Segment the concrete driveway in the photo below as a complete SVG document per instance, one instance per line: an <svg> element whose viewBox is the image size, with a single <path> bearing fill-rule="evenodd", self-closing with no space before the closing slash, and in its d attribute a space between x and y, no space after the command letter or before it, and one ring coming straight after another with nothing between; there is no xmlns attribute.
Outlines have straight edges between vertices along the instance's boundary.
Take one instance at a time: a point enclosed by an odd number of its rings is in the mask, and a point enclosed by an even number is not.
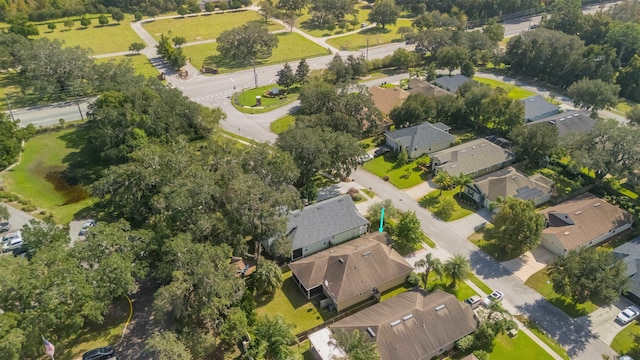
<svg viewBox="0 0 640 360"><path fill-rule="evenodd" d="M492 218L491 214L489 210L485 208L482 208L476 212L457 220L449 222L448 224L464 237L468 237L475 232L481 229L489 223L491 222Z"/></svg>
<svg viewBox="0 0 640 360"><path fill-rule="evenodd" d="M539 247L531 251L529 251L517 258L500 263L508 269L524 283L530 276L546 267L548 263L557 256L542 246Z"/></svg>
<svg viewBox="0 0 640 360"><path fill-rule="evenodd" d="M591 331L604 343L610 345L617 334L623 329L633 323L633 322L626 325L622 325L615 321L616 316L626 307L634 304L623 296L618 301L609 307L601 307L592 313L577 320L586 324L590 324Z"/></svg>

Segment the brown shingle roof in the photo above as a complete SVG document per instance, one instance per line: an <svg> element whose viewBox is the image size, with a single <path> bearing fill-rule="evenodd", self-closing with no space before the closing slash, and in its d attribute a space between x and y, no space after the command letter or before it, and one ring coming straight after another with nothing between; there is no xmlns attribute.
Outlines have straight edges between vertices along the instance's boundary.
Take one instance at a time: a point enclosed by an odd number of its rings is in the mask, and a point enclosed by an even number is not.
<svg viewBox="0 0 640 360"><path fill-rule="evenodd" d="M374 339L378 346L378 350L382 360L399 359L407 360L422 359L427 359L449 344L475 331L477 324L471 307L458 301L454 296L438 290L428 294L423 290L413 290L398 295L354 314L329 326L334 332L340 329L348 331L358 330L367 333L367 327L375 334Z"/></svg>
<svg viewBox="0 0 640 360"><path fill-rule="evenodd" d="M327 293L331 295L336 303L349 299L361 293L370 292L372 288L411 272L412 268L401 255L386 245L387 233L372 233L325 250L294 262L289 265L292 272L305 288L309 290L322 285Z"/></svg>
<svg viewBox="0 0 640 360"><path fill-rule="evenodd" d="M514 155L507 150L485 139L478 139L437 152L431 155L432 160L439 164L434 167L439 171L446 171L452 175L459 175L460 173L468 175L514 159Z"/></svg>
<svg viewBox="0 0 640 360"><path fill-rule="evenodd" d="M382 88L378 86L373 86L368 89L374 102L376 106L385 116L389 114L392 109L396 106L401 105L410 94L410 93L398 87L390 88Z"/></svg>
<svg viewBox="0 0 640 360"><path fill-rule="evenodd" d="M574 249L580 246L584 245L597 238L608 233L608 232L632 221L632 216L625 211L589 193L586 193L582 195L540 212L547 220L550 226L543 231L543 234L554 235L562 244L567 251Z"/></svg>
<svg viewBox="0 0 640 360"><path fill-rule="evenodd" d="M550 193L553 181L540 174L535 174L530 177L518 171L513 167L507 167L474 180L475 186L483 193L485 197L491 201L496 201L498 197L516 197L525 200L533 199Z"/></svg>
<svg viewBox="0 0 640 360"><path fill-rule="evenodd" d="M428 82L419 79L413 78L407 83L408 89L407 91L411 94L416 94L420 93L429 96L441 96L446 95L453 96L453 94L443 89Z"/></svg>

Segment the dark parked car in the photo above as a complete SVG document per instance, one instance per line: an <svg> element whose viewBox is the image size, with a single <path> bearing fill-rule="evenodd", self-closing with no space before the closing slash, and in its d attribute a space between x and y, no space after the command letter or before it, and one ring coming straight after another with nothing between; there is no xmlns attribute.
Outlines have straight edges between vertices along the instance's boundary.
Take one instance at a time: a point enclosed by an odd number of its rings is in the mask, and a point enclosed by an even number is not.
<svg viewBox="0 0 640 360"><path fill-rule="evenodd" d="M2 232L6 232L10 230L11 225L9 221L4 221L0 222L0 233Z"/></svg>
<svg viewBox="0 0 640 360"><path fill-rule="evenodd" d="M374 151L374 156L380 156L384 154L389 152L391 150L387 147L380 147Z"/></svg>
<svg viewBox="0 0 640 360"><path fill-rule="evenodd" d="M103 347L91 350L83 354L82 359L85 360L103 360L116 359L114 350L111 346Z"/></svg>

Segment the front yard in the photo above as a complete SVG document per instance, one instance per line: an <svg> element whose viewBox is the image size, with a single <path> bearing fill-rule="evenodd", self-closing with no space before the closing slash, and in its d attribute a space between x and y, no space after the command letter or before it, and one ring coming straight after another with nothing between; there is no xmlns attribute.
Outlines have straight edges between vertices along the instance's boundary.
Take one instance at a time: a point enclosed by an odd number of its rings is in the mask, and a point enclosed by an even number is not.
<svg viewBox="0 0 640 360"><path fill-rule="evenodd" d="M640 359L640 322L637 320L632 323L626 327L620 332L616 336L611 343L611 347L616 351L622 355L626 354L636 359Z"/></svg>
<svg viewBox="0 0 640 360"><path fill-rule="evenodd" d="M422 198L419 203L423 207L432 212L441 219L448 222L460 219L475 212L473 208L467 204L459 200L457 196L455 196L459 191L457 187L456 188L440 192L440 190L433 191ZM442 205L447 203L451 205Z"/></svg>
<svg viewBox="0 0 640 360"><path fill-rule="evenodd" d="M389 182L399 189L403 189L415 186L428 179L425 172L413 161L405 165L400 167L396 165L396 153L390 152L383 156L379 156L368 162L364 163L362 167L366 170L382 178L389 177Z"/></svg>
<svg viewBox="0 0 640 360"><path fill-rule="evenodd" d="M536 93L530 91L508 83L503 82L498 80L480 77L474 77L473 79L480 83L486 84L493 88L500 87L507 91L510 98L518 100L522 99L536 95Z"/></svg>
<svg viewBox="0 0 640 360"><path fill-rule="evenodd" d="M574 318L586 315L598 309L598 305L591 302L577 303L566 297L560 295L554 291L551 281L546 273L546 269L542 269L528 278L525 284L535 290L547 299L550 303L564 311L568 315L573 318Z"/></svg>

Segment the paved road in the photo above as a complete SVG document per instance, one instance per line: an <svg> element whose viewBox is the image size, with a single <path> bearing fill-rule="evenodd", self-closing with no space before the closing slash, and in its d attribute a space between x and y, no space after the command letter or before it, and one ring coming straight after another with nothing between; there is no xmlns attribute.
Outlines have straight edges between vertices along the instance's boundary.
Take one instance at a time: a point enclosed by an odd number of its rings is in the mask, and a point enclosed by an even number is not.
<svg viewBox="0 0 640 360"><path fill-rule="evenodd" d="M33 219L38 220L29 214L15 208L5 203L9 212L10 216L9 220L11 224L10 232L16 231L22 229L23 226L29 223L29 221ZM2 233L3 237L6 233Z"/></svg>
<svg viewBox="0 0 640 360"><path fill-rule="evenodd" d="M20 120L20 126L24 126L31 124L38 127L40 126L44 127L59 124L60 118L68 122L71 121L80 120L83 115L86 118L89 103L96 98L81 99L76 105L75 101L62 102L44 106L38 106L26 108L13 109L13 116L16 120ZM82 111L82 116L79 112Z"/></svg>
<svg viewBox="0 0 640 360"><path fill-rule="evenodd" d="M508 270L474 245L451 226L437 218L432 214L418 205L410 196L372 174L359 168L352 176L355 181L365 187L370 187L379 197L391 199L397 208L404 211L408 210L415 211L422 224L423 231L443 249L452 254L460 254L468 257L475 274L479 277L492 289L504 291L506 299L504 305L511 313L521 313L537 321L538 325L567 350L571 358L589 360L602 360L601 354L606 354L612 357L616 355L612 349L596 338L595 334L590 329L592 320L586 317L579 320L569 318L566 314L545 300L542 296L525 285Z"/></svg>

